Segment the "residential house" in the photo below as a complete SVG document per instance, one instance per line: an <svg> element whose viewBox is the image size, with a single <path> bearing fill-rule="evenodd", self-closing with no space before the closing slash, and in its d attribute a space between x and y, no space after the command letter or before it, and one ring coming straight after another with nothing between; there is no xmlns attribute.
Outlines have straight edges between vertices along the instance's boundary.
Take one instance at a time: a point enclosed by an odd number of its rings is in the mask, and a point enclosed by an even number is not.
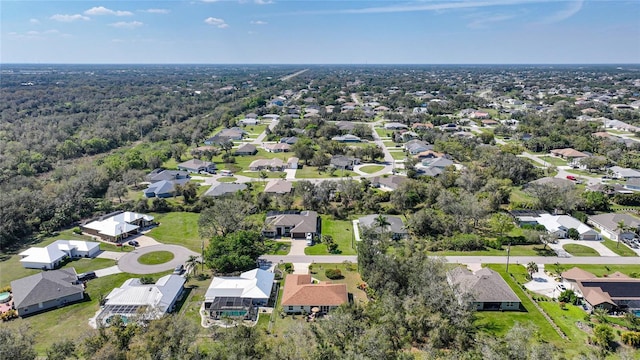
<svg viewBox="0 0 640 360"><path fill-rule="evenodd" d="M276 158L270 159L259 159L255 160L249 165L249 169L252 171L270 170L271 171L283 171L286 166L283 160Z"/></svg>
<svg viewBox="0 0 640 360"><path fill-rule="evenodd" d="M624 188L626 189L634 191L640 191L640 178L631 178L625 183Z"/></svg>
<svg viewBox="0 0 640 360"><path fill-rule="evenodd" d="M299 165L299 159L296 157L290 157L287 161L287 168L290 169L298 169Z"/></svg>
<svg viewBox="0 0 640 360"><path fill-rule="evenodd" d="M361 139L357 136L349 134L345 134L347 135L342 135L333 137L332 139L333 141L344 142L361 142Z"/></svg>
<svg viewBox="0 0 640 360"><path fill-rule="evenodd" d="M593 274L584 270L575 267L562 273L562 277L577 293L583 297L587 306L590 310L601 308L610 311L614 310L619 311L630 311L635 312L640 311L640 279L631 278L619 272L614 273L602 278L598 278Z"/></svg>
<svg viewBox="0 0 640 360"><path fill-rule="evenodd" d="M23 317L74 303L84 299L84 286L78 282L77 274L74 268L66 268L62 269L49 271L44 271L37 274L12 281L11 286L14 305L13 306L17 311L19 316Z"/></svg>
<svg viewBox="0 0 640 360"><path fill-rule="evenodd" d="M216 168L216 164L212 162L205 161L198 159L191 159L181 163L177 165L178 170L186 171L191 173L210 172L215 172Z"/></svg>
<svg viewBox="0 0 640 360"><path fill-rule="evenodd" d="M548 212L541 210L509 210L510 215L514 218L518 226L529 225L538 225L537 218L542 214L548 214Z"/></svg>
<svg viewBox="0 0 640 360"><path fill-rule="evenodd" d="M440 125L440 129L443 131L450 132L455 132L459 130L459 128L457 124L453 123L448 123L450 124L446 124Z"/></svg>
<svg viewBox="0 0 640 360"><path fill-rule="evenodd" d="M156 169L151 172L145 177L147 182L153 183L161 181L170 181L186 179L190 178L189 172L185 171L172 170Z"/></svg>
<svg viewBox="0 0 640 360"><path fill-rule="evenodd" d="M291 182L283 179L272 179L266 184L264 191L265 193L276 194L289 194L292 190L293 186Z"/></svg>
<svg viewBox="0 0 640 360"><path fill-rule="evenodd" d="M184 186L190 179L182 179L170 181L165 180L156 182L148 185L147 189L143 190L143 193L146 198L151 198L155 197L162 198L167 198L175 196L176 192L176 185Z"/></svg>
<svg viewBox="0 0 640 360"><path fill-rule="evenodd" d="M573 181L567 179L552 177L544 177L530 182L526 185L548 185L546 184L552 185L558 188L573 187L576 185Z"/></svg>
<svg viewBox="0 0 640 360"><path fill-rule="evenodd" d="M246 133L245 131L237 127L232 127L234 128L223 129L216 134L212 137L204 141L204 145L217 145L224 142L236 140L237 141L242 140L242 139Z"/></svg>
<svg viewBox="0 0 640 360"><path fill-rule="evenodd" d="M421 140L410 140L404 144L404 149L411 155L415 155L419 153L433 149L433 145L431 145Z"/></svg>
<svg viewBox="0 0 640 360"><path fill-rule="evenodd" d="M373 214L358 218L359 225L361 229L366 228L371 229L376 235L380 235L382 233L389 233L392 239L397 240L406 237L408 234L407 230L401 218L397 216ZM388 224L381 229L378 223L378 220L381 215L384 218Z"/></svg>
<svg viewBox="0 0 640 360"><path fill-rule="evenodd" d="M360 162L358 158L350 157L343 155L333 155L330 161L330 165L333 167L340 169L353 170L354 166L359 164Z"/></svg>
<svg viewBox="0 0 640 360"><path fill-rule="evenodd" d="M519 298L502 277L496 272L488 268L483 268L474 272L469 271L466 267L457 267L447 273L447 280L457 293L459 303L471 301L474 307L479 311L518 311L521 307L521 301Z"/></svg>
<svg viewBox="0 0 640 360"><path fill-rule="evenodd" d="M549 233L555 234L559 238L567 238L569 230L573 228L579 232L579 240L601 240L600 234L577 219L568 215L560 215L542 214L537 217L536 221L545 227Z"/></svg>
<svg viewBox="0 0 640 360"><path fill-rule="evenodd" d="M433 127L434 127L432 123L413 123L412 125L412 129L416 131L426 130L429 129L433 129Z"/></svg>
<svg viewBox="0 0 640 360"><path fill-rule="evenodd" d="M44 247L31 247L23 252L19 253L21 263L23 267L28 268L47 270L55 269L58 266L67 258L84 258L95 257L100 251L100 244L97 242L93 242L77 240L58 240Z"/></svg>
<svg viewBox="0 0 640 360"><path fill-rule="evenodd" d="M96 327L108 325L113 316L120 316L126 319L133 317L142 318L146 320L157 319L173 311L177 302L184 290L185 278L179 275L169 274L160 278L153 284L143 284L139 278L131 278L125 281L122 286L114 288L105 298L105 302L97 316L94 322L89 322Z"/></svg>
<svg viewBox="0 0 640 360"><path fill-rule="evenodd" d="M238 319L253 320L257 319L258 309L259 306L266 306L272 293L274 278L274 273L257 268L243 273L236 277L214 277L205 294L204 307L210 317L217 320L226 317Z"/></svg>
<svg viewBox="0 0 640 360"><path fill-rule="evenodd" d="M408 129L408 127L406 124L395 122L384 123L384 129L389 130L397 130Z"/></svg>
<svg viewBox="0 0 640 360"><path fill-rule="evenodd" d="M239 156L248 155L255 155L258 151L255 145L251 144L243 144L236 149L235 154L235 155Z"/></svg>
<svg viewBox="0 0 640 360"><path fill-rule="evenodd" d="M571 165L580 165L579 160L592 156L591 155L583 152L578 151L572 148L564 148L562 149L554 149L550 151L551 155L559 157L565 159Z"/></svg>
<svg viewBox="0 0 640 360"><path fill-rule="evenodd" d="M80 226L83 232L100 237L104 240L112 242L117 242L134 234L137 234L139 230L145 228L154 224L154 217L150 215L141 214L133 212L124 212L120 211L105 215L96 219L90 220L85 224Z"/></svg>
<svg viewBox="0 0 640 360"><path fill-rule="evenodd" d="M319 232L319 218L317 212L313 211L286 211L282 212L276 211L270 211L267 214L264 226L262 232L263 235L269 237L290 237L294 239L306 239L308 233L314 236Z"/></svg>
<svg viewBox="0 0 640 360"><path fill-rule="evenodd" d="M389 191L397 190L401 184L402 184L410 180L406 176L393 175L389 175L387 176L377 176L370 179L372 186L378 188L382 190Z"/></svg>
<svg viewBox="0 0 640 360"><path fill-rule="evenodd" d="M325 314L343 304L348 303L348 294L346 284L337 284L326 282L313 283L311 275L305 274L289 274L286 278L281 303L283 311L288 314L304 313L311 314L317 309L319 313Z"/></svg>
<svg viewBox="0 0 640 360"><path fill-rule="evenodd" d="M453 165L454 163L453 161L444 157L438 158L426 158L420 163L415 166L416 171L424 175L434 177L439 175L449 166Z"/></svg>
<svg viewBox="0 0 640 360"><path fill-rule="evenodd" d="M606 214L592 215L588 217L588 223L592 225L597 229L601 231L602 234L612 240L617 241L624 239L632 239L637 236L636 234L640 229L640 219L627 214L609 213L604 213ZM623 225L625 229L620 229L618 225Z"/></svg>
<svg viewBox="0 0 640 360"><path fill-rule="evenodd" d="M284 144L293 145L298 142L298 137L293 136L291 137L285 137L281 138L279 142Z"/></svg>
<svg viewBox="0 0 640 360"><path fill-rule="evenodd" d="M619 179L623 179L627 180L633 178L640 178L640 171L635 170L633 169L625 168L617 166L613 166L607 169L613 174L613 176Z"/></svg>
<svg viewBox="0 0 640 360"><path fill-rule="evenodd" d="M292 146L287 143L265 143L267 144L263 144L263 148L268 152L274 153L289 152L291 147Z"/></svg>
<svg viewBox="0 0 640 360"><path fill-rule="evenodd" d="M280 117L280 115L274 114L266 114L262 116L263 119L276 120L278 120Z"/></svg>
<svg viewBox="0 0 640 360"><path fill-rule="evenodd" d="M217 197L229 195L234 194L239 191L247 189L247 185L243 183L219 183L212 186L202 195L207 196Z"/></svg>
<svg viewBox="0 0 640 360"><path fill-rule="evenodd" d="M349 121L340 121L336 123L337 128L342 132L344 133L346 132L350 132L355 129L355 125L353 122Z"/></svg>
<svg viewBox="0 0 640 360"><path fill-rule="evenodd" d="M490 119L486 119L481 121L482 126L495 126L499 124L500 123L495 120Z"/></svg>
<svg viewBox="0 0 640 360"><path fill-rule="evenodd" d="M491 117L489 113L480 111L476 111L468 115L472 118L479 119L490 119L490 117Z"/></svg>
<svg viewBox="0 0 640 360"><path fill-rule="evenodd" d="M258 124L259 124L259 120L255 118L248 118L248 117L240 120L239 123L245 126L254 126Z"/></svg>
<svg viewBox="0 0 640 360"><path fill-rule="evenodd" d="M248 119L257 119L258 117L259 116L255 113L249 113L245 115L245 118Z"/></svg>
<svg viewBox="0 0 640 360"><path fill-rule="evenodd" d="M446 154L433 151L434 150L426 150L415 155L414 158L421 160L428 159L443 158L441 157L449 158Z"/></svg>

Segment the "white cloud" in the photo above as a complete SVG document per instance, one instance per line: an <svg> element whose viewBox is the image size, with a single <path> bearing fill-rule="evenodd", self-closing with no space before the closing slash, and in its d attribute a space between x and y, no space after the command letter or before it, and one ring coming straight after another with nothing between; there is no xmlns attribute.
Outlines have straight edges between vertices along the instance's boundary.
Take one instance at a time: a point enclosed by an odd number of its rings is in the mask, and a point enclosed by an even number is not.
<svg viewBox="0 0 640 360"><path fill-rule="evenodd" d="M41 22L38 19L32 18L29 21L29 23L34 24L38 24Z"/></svg>
<svg viewBox="0 0 640 360"><path fill-rule="evenodd" d="M213 3L221 1L222 0L201 0L202 2L209 3Z"/></svg>
<svg viewBox="0 0 640 360"><path fill-rule="evenodd" d="M269 23L266 22L261 20L257 20L255 21L251 21L250 24L255 25L265 25Z"/></svg>
<svg viewBox="0 0 640 360"><path fill-rule="evenodd" d="M484 14L471 21L467 26L470 28L478 29L481 28L487 28L489 24L505 21L511 19L515 17L515 15L506 14L502 14L488 15Z"/></svg>
<svg viewBox="0 0 640 360"><path fill-rule="evenodd" d="M31 39L42 40L52 36L65 37L70 37L70 34L61 33L55 29L51 29L43 31L37 31L33 30L23 33L13 32L9 32L8 35L16 39Z"/></svg>
<svg viewBox="0 0 640 360"><path fill-rule="evenodd" d="M126 11L112 10L102 6L98 6L100 7L94 7L85 11L84 14L87 15L104 15L125 16L130 16L134 14L130 11Z"/></svg>
<svg viewBox="0 0 640 360"><path fill-rule="evenodd" d="M259 5L262 5L271 4L274 2L271 0L254 0L255 3Z"/></svg>
<svg viewBox="0 0 640 360"><path fill-rule="evenodd" d="M86 16L80 15L82 14L75 14L71 15L67 14L56 14L52 16L49 19L61 22L72 22L80 20L86 21L90 20L90 18Z"/></svg>
<svg viewBox="0 0 640 360"><path fill-rule="evenodd" d="M210 17L206 19L205 18L204 22L209 25L218 27L219 28L226 28L230 26L224 21L225 20L218 18Z"/></svg>
<svg viewBox="0 0 640 360"><path fill-rule="evenodd" d="M571 17L577 13L581 10L584 2L583 0L577 0L575 1L574 0L567 2L569 3L568 7L553 14L543 19L540 23L547 24L556 23L567 19Z"/></svg>
<svg viewBox="0 0 640 360"><path fill-rule="evenodd" d="M142 22L136 21L127 22L122 21L120 22L113 23L108 25L115 28L126 29L132 29L137 28L144 25Z"/></svg>
<svg viewBox="0 0 640 360"><path fill-rule="evenodd" d="M154 8L150 8L152 9L142 10L142 11L147 13L160 14L166 14L170 13L170 10L166 9Z"/></svg>

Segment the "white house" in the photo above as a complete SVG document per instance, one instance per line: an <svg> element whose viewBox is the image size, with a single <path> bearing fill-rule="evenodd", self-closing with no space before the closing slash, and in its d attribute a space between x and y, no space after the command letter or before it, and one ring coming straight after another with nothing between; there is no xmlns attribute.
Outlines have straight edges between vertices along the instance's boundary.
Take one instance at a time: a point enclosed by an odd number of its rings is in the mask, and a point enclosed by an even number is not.
<svg viewBox="0 0 640 360"><path fill-rule="evenodd" d="M58 240L53 243L43 248L39 247L32 247L18 254L23 258L19 259L24 268L42 269L54 269L64 261L64 259L69 258L94 257L100 252L100 244L96 242L92 242L77 240Z"/></svg>
<svg viewBox="0 0 640 360"><path fill-rule="evenodd" d="M618 240L619 233L623 239L631 239L636 236L634 232L630 231L630 229L634 229L637 231L640 227L640 219L639 219L627 214L607 213L597 215L589 216L588 221L593 226L601 231L603 235L615 241ZM619 223L623 222L626 229L619 229Z"/></svg>
<svg viewBox="0 0 640 360"><path fill-rule="evenodd" d="M113 315L118 315L127 319L134 316L140 316L146 319L156 319L172 311L184 288L185 279L182 276L170 274L162 277L154 284L142 284L139 278L132 278L125 281L121 287L115 288L106 296L105 303L98 314L95 322L90 322L91 325L95 327L99 324L109 325L108 324Z"/></svg>
<svg viewBox="0 0 640 360"><path fill-rule="evenodd" d="M549 233L555 234L561 238L566 238L568 235L568 231L572 228L578 231L580 240L601 240L600 234L577 219L567 215L561 215L541 214L536 218L537 222L545 227Z"/></svg>
<svg viewBox="0 0 640 360"><path fill-rule="evenodd" d="M209 312L210 316L215 319L219 319L223 317L227 317L249 319L255 319L257 312L257 307L266 305L271 295L275 274L258 268L241 273L239 277L214 277L205 295L205 310Z"/></svg>

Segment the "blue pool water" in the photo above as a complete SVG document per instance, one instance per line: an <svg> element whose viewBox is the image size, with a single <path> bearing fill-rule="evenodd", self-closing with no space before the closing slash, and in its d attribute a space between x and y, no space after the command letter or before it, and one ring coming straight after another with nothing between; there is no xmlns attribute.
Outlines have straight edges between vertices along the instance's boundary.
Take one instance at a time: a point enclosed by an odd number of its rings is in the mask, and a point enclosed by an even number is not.
<svg viewBox="0 0 640 360"><path fill-rule="evenodd" d="M8 302L11 298L11 296L9 292L4 292L0 293L0 303L4 303Z"/></svg>

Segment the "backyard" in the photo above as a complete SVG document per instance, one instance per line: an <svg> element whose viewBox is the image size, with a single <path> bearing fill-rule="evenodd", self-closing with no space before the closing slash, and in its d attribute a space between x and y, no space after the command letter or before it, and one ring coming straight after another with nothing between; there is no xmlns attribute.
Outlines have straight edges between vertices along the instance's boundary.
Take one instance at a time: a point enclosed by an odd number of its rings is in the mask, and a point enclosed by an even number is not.
<svg viewBox="0 0 640 360"><path fill-rule="evenodd" d="M338 249L342 255L355 255L356 251L351 245L354 240L353 235L352 222L349 220L335 220L326 215L321 215L322 223L322 235L330 235L338 246ZM329 254L327 250L326 244L320 242L305 248L305 254L310 255L325 255Z"/></svg>

